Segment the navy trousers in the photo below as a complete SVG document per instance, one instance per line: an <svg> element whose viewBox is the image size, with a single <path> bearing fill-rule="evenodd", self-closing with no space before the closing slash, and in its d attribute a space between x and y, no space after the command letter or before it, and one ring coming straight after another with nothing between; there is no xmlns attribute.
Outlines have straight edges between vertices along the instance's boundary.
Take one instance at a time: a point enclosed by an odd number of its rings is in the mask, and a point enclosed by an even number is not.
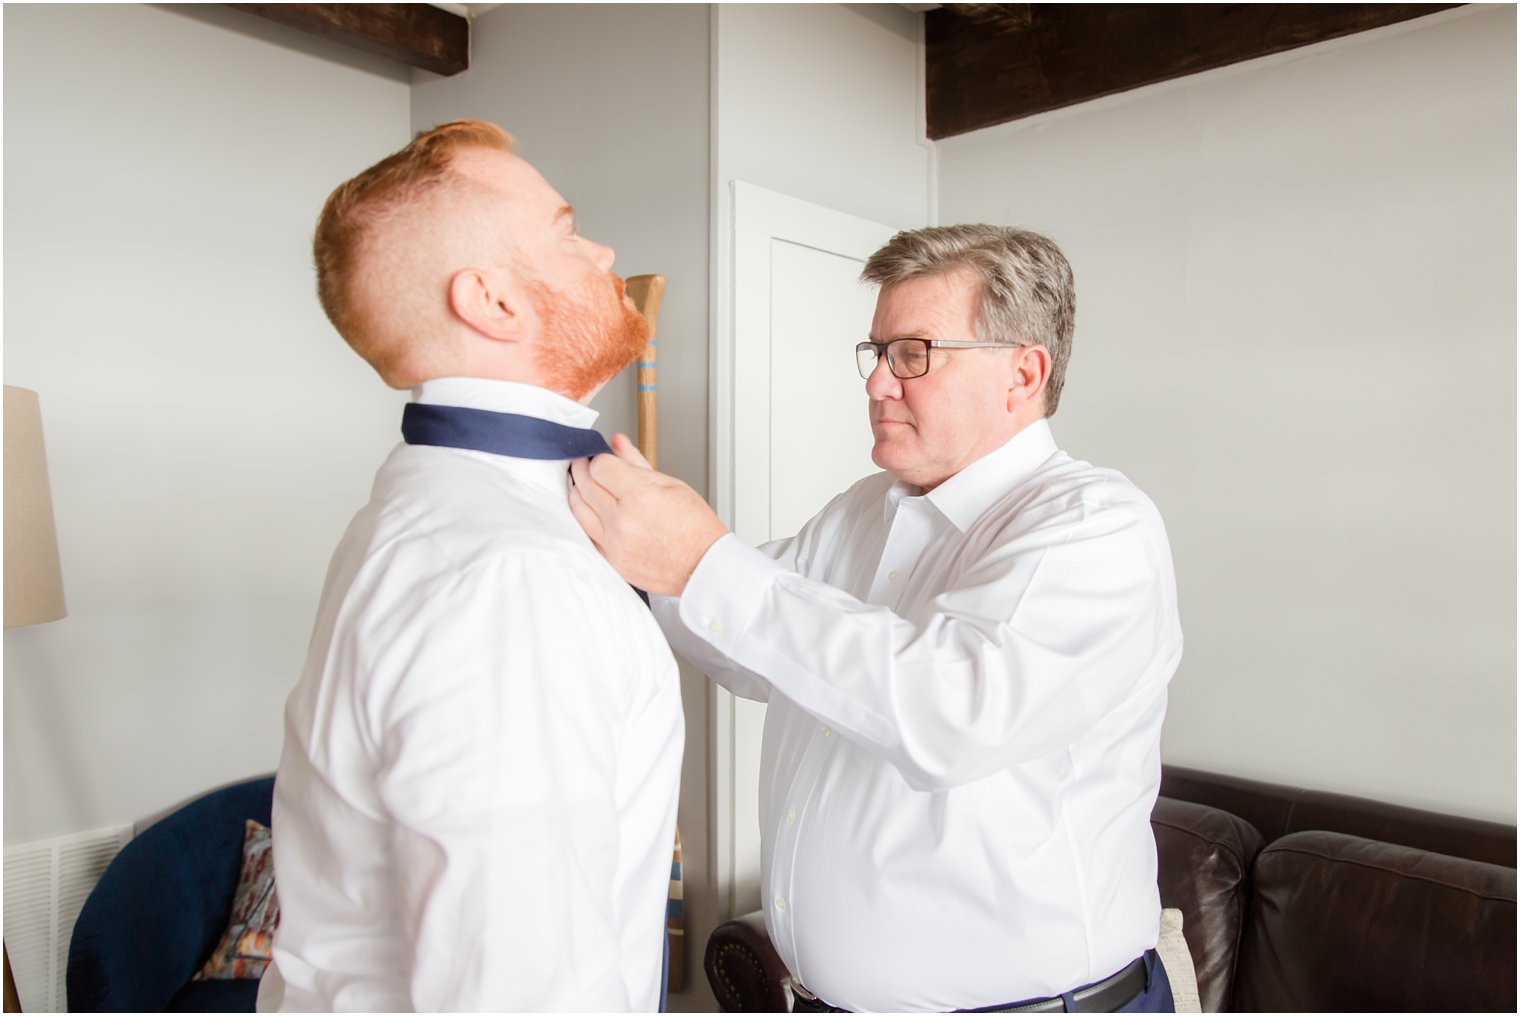
<svg viewBox="0 0 1520 1016"><path fill-rule="evenodd" d="M1154 950L1148 950L1144 956L1147 975L1147 988L1129 1003L1120 1008L1118 1012L1176 1012L1170 985L1165 970L1158 953ZM1067 999L1067 1011L1072 1011L1071 999Z"/></svg>
<svg viewBox="0 0 1520 1016"><path fill-rule="evenodd" d="M1146 988L1115 1011L1127 1013L1170 1013L1176 1011L1169 981L1158 953L1153 949L1146 952L1143 956L1147 978ZM1066 1012L1078 1012L1073 992L1061 995Z"/></svg>
<svg viewBox="0 0 1520 1016"><path fill-rule="evenodd" d="M667 1013L668 997L669 953L669 936L666 925L662 922L660 930L663 944L662 967L658 1012Z"/></svg>

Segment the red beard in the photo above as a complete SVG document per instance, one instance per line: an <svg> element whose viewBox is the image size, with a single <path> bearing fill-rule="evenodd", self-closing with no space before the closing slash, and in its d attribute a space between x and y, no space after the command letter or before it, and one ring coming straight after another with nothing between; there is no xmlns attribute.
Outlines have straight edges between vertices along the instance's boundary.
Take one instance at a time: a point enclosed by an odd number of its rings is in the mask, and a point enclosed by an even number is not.
<svg viewBox="0 0 1520 1016"><path fill-rule="evenodd" d="M545 386L577 401L607 381L644 351L650 330L644 317L623 300L624 280L609 273L607 287L589 291L556 293L538 280L531 284L536 308L544 323L544 344L540 347L539 364Z"/></svg>

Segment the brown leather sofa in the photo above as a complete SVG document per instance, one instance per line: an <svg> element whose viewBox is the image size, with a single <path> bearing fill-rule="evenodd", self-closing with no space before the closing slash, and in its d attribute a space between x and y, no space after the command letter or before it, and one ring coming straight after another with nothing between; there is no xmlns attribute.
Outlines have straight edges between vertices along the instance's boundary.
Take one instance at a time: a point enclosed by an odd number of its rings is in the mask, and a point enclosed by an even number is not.
<svg viewBox="0 0 1520 1016"><path fill-rule="evenodd" d="M1162 906L1180 908L1204 1011L1516 1011L1516 828L1512 826L1422 811L1359 798L1166 766L1152 820L1158 851ZM759 911L718 926L708 942L704 966L717 999L726 1011L787 1011L786 971L770 944Z"/></svg>

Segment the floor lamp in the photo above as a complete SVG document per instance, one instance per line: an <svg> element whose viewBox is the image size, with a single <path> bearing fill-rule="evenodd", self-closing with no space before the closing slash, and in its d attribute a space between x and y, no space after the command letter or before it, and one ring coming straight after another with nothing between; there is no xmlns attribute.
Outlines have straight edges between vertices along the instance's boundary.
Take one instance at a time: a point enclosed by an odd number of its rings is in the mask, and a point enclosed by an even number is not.
<svg viewBox="0 0 1520 1016"><path fill-rule="evenodd" d="M56 620L66 615L38 395L32 390L4 385L4 627L8 629ZM14 982L7 947L4 951L4 1012L22 1011Z"/></svg>

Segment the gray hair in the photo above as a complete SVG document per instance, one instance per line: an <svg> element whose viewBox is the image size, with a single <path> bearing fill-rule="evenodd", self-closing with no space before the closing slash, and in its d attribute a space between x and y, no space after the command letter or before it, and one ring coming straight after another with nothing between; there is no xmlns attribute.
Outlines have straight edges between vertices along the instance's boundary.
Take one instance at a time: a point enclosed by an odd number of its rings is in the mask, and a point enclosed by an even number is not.
<svg viewBox="0 0 1520 1016"><path fill-rule="evenodd" d="M1051 353L1052 367L1045 391L1045 416L1052 416L1056 411L1071 350L1075 311L1074 283L1071 268L1057 245L1044 236L1017 228L976 223L901 231L870 257L861 273L861 279L885 288L916 278L968 272L980 281L981 291L975 322L978 341L1043 346Z"/></svg>

